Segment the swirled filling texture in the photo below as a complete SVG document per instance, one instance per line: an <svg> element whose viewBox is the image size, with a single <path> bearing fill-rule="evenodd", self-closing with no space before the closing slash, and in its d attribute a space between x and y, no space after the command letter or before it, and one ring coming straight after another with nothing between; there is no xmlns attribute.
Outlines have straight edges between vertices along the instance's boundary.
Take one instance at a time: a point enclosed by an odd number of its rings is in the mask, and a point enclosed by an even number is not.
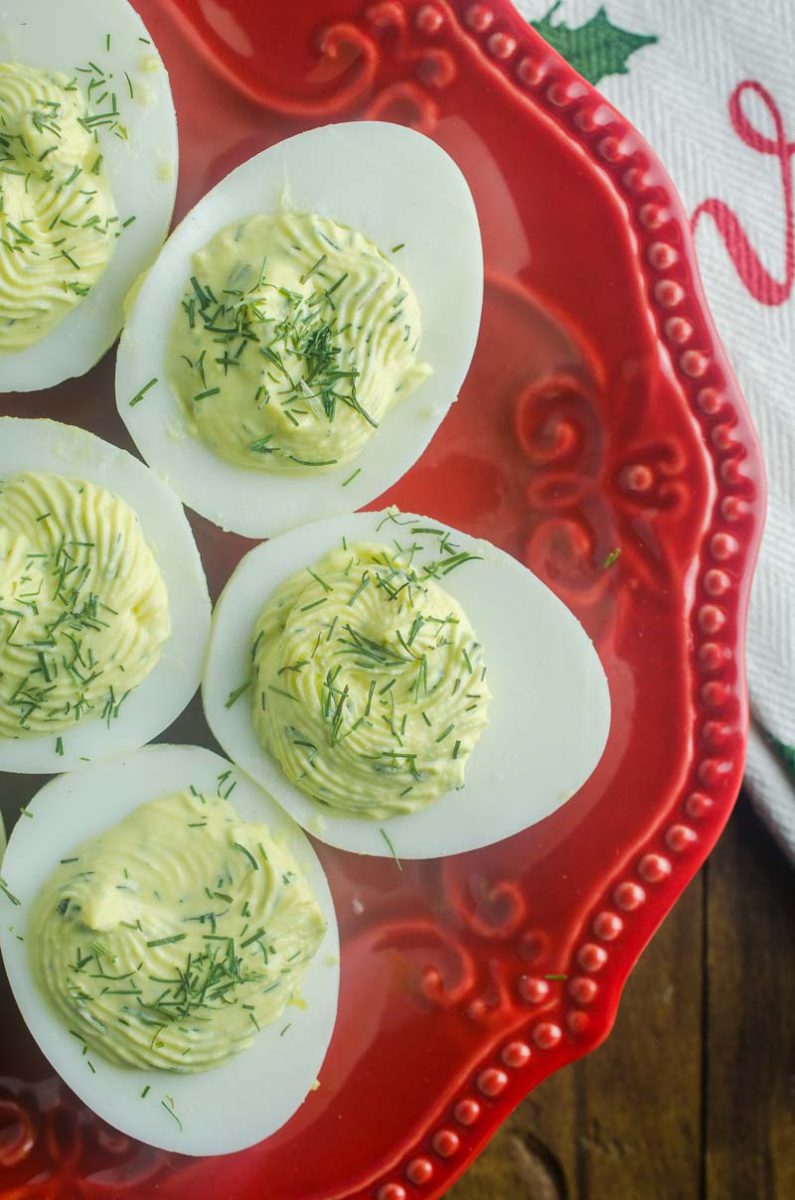
<svg viewBox="0 0 795 1200"><path fill-rule="evenodd" d="M294 857L270 837L266 826L243 821L225 798L192 790L174 793L143 805L117 825L67 854L36 899L27 937L35 978L73 1034L115 1063L183 1072L200 1071L219 1065L252 1042L258 1029L278 1018L292 998L325 932L324 920Z"/></svg>
<svg viewBox="0 0 795 1200"><path fill-rule="evenodd" d="M221 458L240 466L283 473L328 469L355 459L393 405L409 395L431 370L416 358L422 323L416 295L394 262L363 234L315 214L258 215L224 229L193 257L193 273L174 321L169 352L169 376L187 414L191 428Z"/></svg>
<svg viewBox="0 0 795 1200"><path fill-rule="evenodd" d="M77 82L62 74L15 63L0 63L0 355L18 352L46 337L84 298L102 276L112 256L119 226L112 192L83 95Z"/></svg>
<svg viewBox="0 0 795 1200"><path fill-rule="evenodd" d="M379 819L424 808L443 793L463 786L467 761L487 722L489 698L483 650L463 609L437 580L463 557L456 554L424 568L414 568L406 558L377 543L360 543L329 552L316 565L289 578L268 600L255 627L252 654L251 710L257 739L277 759L289 779L316 800L342 814Z"/></svg>
<svg viewBox="0 0 795 1200"><path fill-rule="evenodd" d="M90 717L101 717L109 724L116 719L127 696L154 668L170 632L168 596L157 562L145 540L136 512L124 501L99 485L45 473L22 473L3 480L0 492L0 739L63 732Z"/></svg>

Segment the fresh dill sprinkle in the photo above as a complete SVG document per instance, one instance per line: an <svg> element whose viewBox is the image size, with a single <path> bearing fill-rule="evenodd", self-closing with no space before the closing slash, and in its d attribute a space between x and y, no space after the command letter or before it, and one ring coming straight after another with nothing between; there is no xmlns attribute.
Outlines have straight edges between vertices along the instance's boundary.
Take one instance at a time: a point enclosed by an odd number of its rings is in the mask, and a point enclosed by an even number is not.
<svg viewBox="0 0 795 1200"><path fill-rule="evenodd" d="M289 454L288 457L294 462L300 465L321 467L334 465L337 463L337 459L318 460L309 460L301 458L294 454Z"/></svg>
<svg viewBox="0 0 795 1200"><path fill-rule="evenodd" d="M136 406L142 400L146 394L158 381L158 377L153 377L150 381L143 386L140 390L129 402L129 406L132 407Z"/></svg>
<svg viewBox="0 0 795 1200"><path fill-rule="evenodd" d="M328 593L332 591L332 587L325 582L317 573L310 568L306 568L308 573L322 588L324 592Z"/></svg>
<svg viewBox="0 0 795 1200"><path fill-rule="evenodd" d="M362 468L357 468L342 482L341 486L345 487L349 485L361 472Z"/></svg>
<svg viewBox="0 0 795 1200"><path fill-rule="evenodd" d="M240 685L229 694L225 702L225 708L230 709L236 702L252 685L252 679L250 678Z"/></svg>
<svg viewBox="0 0 795 1200"><path fill-rule="evenodd" d="M205 390L193 395L190 371L181 377L180 392L186 403L212 393L212 387L244 361L254 367L253 402L266 428L245 425L249 453L266 456L258 461L263 466L281 461L318 470L340 464L332 449L327 457L313 457L305 451L306 442L319 426L325 431L345 409L346 420L353 414L373 429L379 428L379 414L369 411L361 376L370 376L370 364L365 361L376 350L385 355L369 327L373 320L355 273L333 271L334 252L344 249L316 227L311 232L327 242L331 250L316 256L314 238L292 242L292 250L301 262L296 268L294 289L269 276L267 254L259 265L245 261L234 263L225 279L193 275L180 303L191 338L185 337L183 357L193 358L197 329L210 354ZM408 295L395 268L391 266L394 303L401 303ZM417 345L388 351L387 356L414 355ZM361 471L356 468L341 484L348 487ZM244 238L245 221L236 230L235 241ZM384 260L374 276L382 283ZM271 418L279 423L268 431ZM396 369L409 364L396 361ZM400 308L391 320L403 315Z"/></svg>
<svg viewBox="0 0 795 1200"><path fill-rule="evenodd" d="M450 571L480 558L456 546L454 532L393 511L375 521L409 528L380 545L336 545L276 594L264 627L274 618L287 639L255 664L273 679L303 670L295 694L285 695L301 707L296 715L269 701L262 737L273 738L274 752L291 778L320 805L333 806L340 793L334 776L359 760L363 783L356 785L348 807L357 812L383 799L382 817L406 810L400 799L413 793L419 806L446 788L461 785L465 760L484 722L489 689L478 686L484 650L452 597L445 595L441 578ZM303 619L307 610L329 599L328 592L335 592L322 620ZM261 676L257 687L273 687ZM356 604L368 588L367 602ZM255 711L255 725L264 719Z"/></svg>
<svg viewBox="0 0 795 1200"><path fill-rule="evenodd" d="M550 974L546 974L542 977L546 980L551 981L564 981L568 979L568 975L563 973L552 973Z"/></svg>
<svg viewBox="0 0 795 1200"><path fill-rule="evenodd" d="M172 1097L168 1096L160 1101L161 1105L175 1121L178 1124L180 1131L183 1131L183 1124L174 1110L174 1102Z"/></svg>
<svg viewBox="0 0 795 1200"><path fill-rule="evenodd" d="M252 870L259 870L259 864L254 856L248 848L237 842L233 842L232 844L234 848L241 852L248 860Z"/></svg>
<svg viewBox="0 0 795 1200"><path fill-rule="evenodd" d="M360 583L348 601L347 604L352 607L360 595L370 584L370 577L366 572L362 577L362 578Z"/></svg>
<svg viewBox="0 0 795 1200"><path fill-rule="evenodd" d="M175 943L184 940L188 935L184 933L179 933L168 937L147 941L145 946L152 948Z"/></svg>
<svg viewBox="0 0 795 1200"><path fill-rule="evenodd" d="M391 248L391 253L395 253L404 248L405 244L402 242L397 244Z"/></svg>
<svg viewBox="0 0 795 1200"><path fill-rule="evenodd" d="M137 218L135 215L132 215L126 219L122 224L122 228L124 229L128 228L131 224L135 222Z"/></svg>
<svg viewBox="0 0 795 1200"><path fill-rule="evenodd" d="M64 746L63 739L60 735L56 739L55 750L57 755L62 756L64 755Z"/></svg>
<svg viewBox="0 0 795 1200"><path fill-rule="evenodd" d="M1 877L0 880L0 890L13 905L18 906L22 903L11 891L6 883Z"/></svg>
<svg viewBox="0 0 795 1200"><path fill-rule="evenodd" d="M150 1085L146 1085L140 1094L140 1098L146 1098L150 1090Z"/></svg>
<svg viewBox="0 0 795 1200"><path fill-rule="evenodd" d="M194 402L198 402L215 395L219 394L221 389L218 387L213 387L204 390L193 397Z"/></svg>
<svg viewBox="0 0 795 1200"><path fill-rule="evenodd" d="M402 865L390 836L384 828L380 827L379 831L385 842L399 870L402 870Z"/></svg>
<svg viewBox="0 0 795 1200"><path fill-rule="evenodd" d="M607 569L614 565L622 553L621 547L616 547L609 552L603 562L602 569Z"/></svg>
<svg viewBox="0 0 795 1200"><path fill-rule="evenodd" d="M311 276L318 270L327 259L327 255L324 253L307 272L300 276L300 283L302 284L306 283Z"/></svg>

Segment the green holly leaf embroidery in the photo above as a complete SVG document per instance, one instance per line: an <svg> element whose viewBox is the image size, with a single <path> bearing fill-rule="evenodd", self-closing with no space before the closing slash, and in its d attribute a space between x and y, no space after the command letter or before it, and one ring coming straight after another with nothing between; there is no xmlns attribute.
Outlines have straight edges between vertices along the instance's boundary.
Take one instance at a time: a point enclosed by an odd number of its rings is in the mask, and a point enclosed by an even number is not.
<svg viewBox="0 0 795 1200"><path fill-rule="evenodd" d="M775 737L774 735L768 733L768 738L782 758L784 762L790 771L795 775L795 747L791 746Z"/></svg>
<svg viewBox="0 0 795 1200"><path fill-rule="evenodd" d="M584 24L575 28L570 28L563 22L553 23L551 19L560 7L561 0L557 0L540 20L530 22L534 29L589 82L597 84L608 75L628 73L627 61L631 55L644 46L658 42L657 36L632 33L610 23L604 7L600 7L594 16Z"/></svg>

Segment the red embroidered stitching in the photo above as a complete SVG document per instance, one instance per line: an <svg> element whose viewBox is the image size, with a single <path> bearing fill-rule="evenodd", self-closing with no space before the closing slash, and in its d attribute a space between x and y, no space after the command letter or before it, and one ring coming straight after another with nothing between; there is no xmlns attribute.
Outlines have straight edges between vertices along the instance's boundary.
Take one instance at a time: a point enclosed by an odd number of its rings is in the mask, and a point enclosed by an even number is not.
<svg viewBox="0 0 795 1200"><path fill-rule="evenodd" d="M795 281L795 247L792 174L790 161L795 151L795 142L787 141L782 113L769 91L758 81L746 80L738 85L730 97L728 107L732 128L747 146L761 154L774 156L779 163L785 213L785 271L783 280L776 279L762 263L734 211L722 200L711 198L704 201L695 210L691 219L693 230L702 214L712 217L741 280L752 296L763 305L778 306L788 301ZM753 92L761 98L773 120L776 136L772 140L755 128L743 111L742 98L746 92Z"/></svg>

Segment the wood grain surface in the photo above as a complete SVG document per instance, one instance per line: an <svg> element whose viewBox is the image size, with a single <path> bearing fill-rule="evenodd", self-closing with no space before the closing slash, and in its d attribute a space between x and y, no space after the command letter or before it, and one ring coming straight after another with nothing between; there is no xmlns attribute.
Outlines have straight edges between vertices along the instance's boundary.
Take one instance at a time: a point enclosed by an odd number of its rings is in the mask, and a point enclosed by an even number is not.
<svg viewBox="0 0 795 1200"><path fill-rule="evenodd" d="M612 1036L593 1055L550 1078L527 1098L447 1196L447 1200L794 1200L795 1191L795 873L742 799L718 846L653 941L628 982Z"/></svg>

